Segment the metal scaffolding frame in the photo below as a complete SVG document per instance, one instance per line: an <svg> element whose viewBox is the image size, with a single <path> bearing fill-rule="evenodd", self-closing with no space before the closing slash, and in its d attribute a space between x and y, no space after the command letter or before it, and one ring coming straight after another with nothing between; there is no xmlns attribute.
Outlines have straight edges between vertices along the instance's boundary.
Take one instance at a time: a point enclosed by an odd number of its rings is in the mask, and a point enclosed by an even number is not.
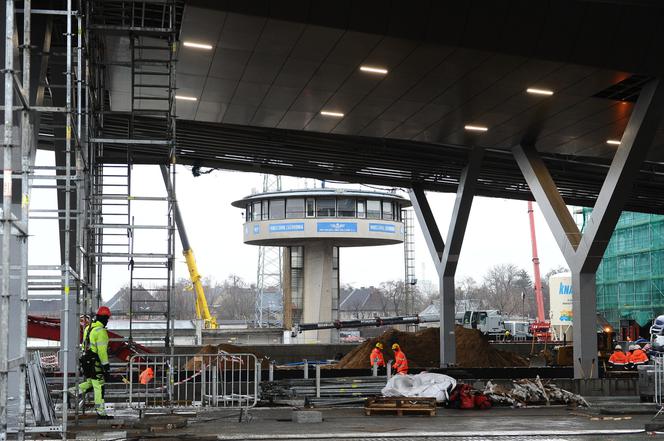
<svg viewBox="0 0 664 441"><path fill-rule="evenodd" d="M283 267L283 255L281 247L276 247L260 246L258 252L257 282L255 304L255 327L280 326L283 321L283 308L275 308L273 304L267 298L270 293L278 293L279 297L283 299L283 279L282 275ZM263 193L282 190L281 176L265 174L263 177L263 182L262 189ZM267 214L262 212L268 207L263 207L261 211L261 215L263 219L267 219ZM282 299L282 305L285 303Z"/></svg>
<svg viewBox="0 0 664 441"><path fill-rule="evenodd" d="M175 189L175 60L177 33L177 2L173 0L111 1L87 0L88 53L91 75L89 110L90 117L89 138L92 153L90 210L93 218L89 229L96 247L90 254L91 264L96 270L96 296L100 300L103 268L108 265L128 266L128 311L130 324L129 339L133 338L135 323L146 320L163 324L165 329L164 346L172 347L173 318L171 304L175 283L175 247L174 198L165 191L160 195L137 195L132 182L141 171L134 168L134 148L141 145L151 145L160 148L155 160L168 168L167 175L171 189ZM106 82L110 67L126 69L130 77L129 91L130 95L128 124L110 134L105 128L105 119L119 113L110 109L110 89ZM111 34L116 39L128 39L129 55L128 59L111 60L105 47ZM106 146L123 146L126 150L126 160L121 164L108 164L103 161ZM149 118L156 131L147 135L136 128L135 121L138 116ZM164 213L159 224L141 221L155 213Z"/></svg>
<svg viewBox="0 0 664 441"><path fill-rule="evenodd" d="M402 209L401 214L404 232L404 288L405 314L414 314L419 312L414 311L414 296L416 289L417 280L415 272L415 236L414 238L415 227L412 209Z"/></svg>
<svg viewBox="0 0 664 441"><path fill-rule="evenodd" d="M27 307L29 299L59 299L62 305L62 335L59 361L62 378L62 398L66 396L70 373L75 367L71 362L78 354L69 352L79 343L70 339L71 315L78 316L80 300L89 288L83 256L86 244L80 228L85 222L84 198L86 161L82 137L83 99L82 21L80 3L73 9L72 0L63 1L61 9L33 9L30 0L22 1L23 9L16 9L13 0L6 0L5 5L5 39L4 138L3 147L4 171L3 176L2 295L0 303L0 325L7 329L13 319L19 322L19 338L11 341L6 333L0 333L0 438L15 432L19 440L24 438L26 433L47 432L61 432L64 438L67 428L67 406L63 406L61 425L30 427L26 424ZM28 265L28 228L29 220L57 222L60 233L60 263L46 265ZM30 207L32 191L42 189L56 190L60 198L58 208L34 209ZM11 371L18 372L16 415L15 423L9 421L8 380ZM56 165L36 166L35 159L37 147L52 148L56 155ZM19 307L10 318L12 281L18 272ZM11 265L12 236L17 238L16 245L20 250L19 265ZM19 142L21 150L19 163L12 151ZM13 60L22 60L21 69L15 69ZM16 17L23 15L22 27L16 25ZM34 58L40 61L33 70ZM39 26L33 29L33 19ZM20 111L20 119L13 117ZM12 353L19 354L10 359Z"/></svg>

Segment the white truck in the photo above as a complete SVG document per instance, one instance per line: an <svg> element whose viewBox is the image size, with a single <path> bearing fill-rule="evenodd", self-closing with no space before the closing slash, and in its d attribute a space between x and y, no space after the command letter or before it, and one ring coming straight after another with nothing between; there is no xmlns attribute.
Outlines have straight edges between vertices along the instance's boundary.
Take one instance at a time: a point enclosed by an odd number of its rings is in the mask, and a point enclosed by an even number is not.
<svg viewBox="0 0 664 441"><path fill-rule="evenodd" d="M474 310L472 311L465 311L463 318L462 325L467 328L476 329L488 336L494 338L503 338L506 329L505 324L505 317L502 316L498 310Z"/></svg>

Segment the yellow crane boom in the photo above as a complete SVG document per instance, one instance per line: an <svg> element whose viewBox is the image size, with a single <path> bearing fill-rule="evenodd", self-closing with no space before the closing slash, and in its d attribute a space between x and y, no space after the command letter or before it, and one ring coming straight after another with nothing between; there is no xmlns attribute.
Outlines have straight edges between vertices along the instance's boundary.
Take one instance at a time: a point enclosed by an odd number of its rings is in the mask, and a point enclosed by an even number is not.
<svg viewBox="0 0 664 441"><path fill-rule="evenodd" d="M161 169L162 175L168 194L173 200L173 207L175 223L182 243L183 253L187 265L195 296L195 307L197 319L204 321L204 327L208 329L216 329L218 326L216 319L210 313L206 297L204 291L200 274L198 271L196 262L193 251L190 245L186 232L175 194L168 178L168 168L162 164Z"/></svg>

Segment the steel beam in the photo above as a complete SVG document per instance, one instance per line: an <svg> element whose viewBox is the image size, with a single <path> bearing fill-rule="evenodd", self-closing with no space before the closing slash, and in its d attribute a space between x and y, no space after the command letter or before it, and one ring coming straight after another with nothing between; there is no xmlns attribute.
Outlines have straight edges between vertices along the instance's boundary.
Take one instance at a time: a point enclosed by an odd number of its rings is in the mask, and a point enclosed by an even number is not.
<svg viewBox="0 0 664 441"><path fill-rule="evenodd" d="M599 194L592 213L587 223L586 229L576 254L576 265L584 272L596 272L625 203L631 194L634 181L650 148L664 112L664 82L660 79L656 79L644 86L633 109L627 126Z"/></svg>
<svg viewBox="0 0 664 441"><path fill-rule="evenodd" d="M434 216L423 191L421 187L415 186L409 190L412 203L425 238L439 275L440 305L440 363L441 367L453 366L456 362L455 319L455 275L475 191L475 185L480 173L482 160L484 155L484 148L474 147L470 153L467 166L462 170L457 188L456 197L445 246Z"/></svg>
<svg viewBox="0 0 664 441"><path fill-rule="evenodd" d="M513 154L528 184L546 219L571 270L574 296L573 303L574 324L573 329L574 355L574 378L596 378L598 374L597 359L595 278L597 270L625 203L632 192L632 186L651 145L664 110L664 86L658 78L644 86L634 108L619 147L616 152L599 194L585 232L581 234L551 176L534 148L520 145L513 148Z"/></svg>
<svg viewBox="0 0 664 441"><path fill-rule="evenodd" d="M442 261L445 245L441 234L425 193L421 186L414 185L409 191L409 196L417 218L420 225L428 248L431 255L439 277L442 277Z"/></svg>
<svg viewBox="0 0 664 441"><path fill-rule="evenodd" d="M581 240L581 233L566 205L548 169L534 148L530 146L519 145L513 148L514 157L520 169L554 236L560 249L568 262L572 258Z"/></svg>

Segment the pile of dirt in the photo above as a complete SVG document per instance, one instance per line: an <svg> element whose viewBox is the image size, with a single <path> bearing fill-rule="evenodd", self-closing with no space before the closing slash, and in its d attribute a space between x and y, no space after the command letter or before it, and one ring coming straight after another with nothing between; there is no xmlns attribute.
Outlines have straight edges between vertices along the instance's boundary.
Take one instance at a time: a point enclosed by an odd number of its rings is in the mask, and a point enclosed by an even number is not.
<svg viewBox="0 0 664 441"><path fill-rule="evenodd" d="M378 337L368 340L354 349L341 359L334 367L354 369L370 368L369 356L376 343L380 341L384 347L384 356L386 360L394 360L394 355L390 345L398 343L406 355L410 368L430 368L439 366L439 350L440 334L438 328L429 328L414 333L399 331L391 327ZM528 361L514 353L498 350L491 346L488 340L478 330L470 329L457 325L455 329L456 339L456 359L458 367L499 367L528 366Z"/></svg>
<svg viewBox="0 0 664 441"><path fill-rule="evenodd" d="M222 351L231 354L251 354L255 355L258 361L262 363L262 368L265 369L268 367L269 361L264 355L245 347L222 343L216 346L214 345L206 345L198 351L196 356L190 358L184 368L189 371L194 370L199 370L204 357L204 355L216 355ZM228 359L227 361L229 367L232 360ZM253 366L249 366L249 370L253 370ZM241 357L243 361L246 360L246 357ZM206 359L206 363L210 362ZM234 360L237 362L240 360Z"/></svg>

